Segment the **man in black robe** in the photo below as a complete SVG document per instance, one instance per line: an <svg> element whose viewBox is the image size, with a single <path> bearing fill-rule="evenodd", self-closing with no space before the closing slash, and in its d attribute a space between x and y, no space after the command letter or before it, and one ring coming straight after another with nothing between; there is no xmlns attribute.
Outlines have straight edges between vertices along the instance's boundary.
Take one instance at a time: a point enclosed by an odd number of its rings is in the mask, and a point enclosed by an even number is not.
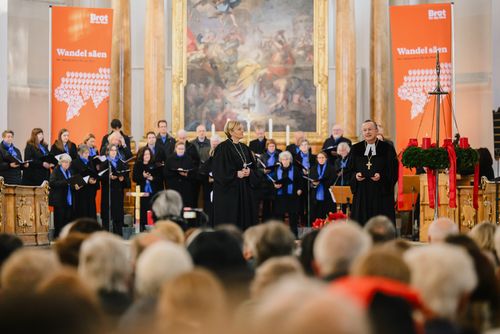
<svg viewBox="0 0 500 334"><path fill-rule="evenodd" d="M352 145L351 141L347 138L343 137L343 131L342 127L338 124L334 124L332 127L332 132L331 136L326 139L323 144L322 150L326 152L328 156L328 161L332 166L338 158L337 149L338 145L342 142L346 142L350 146Z"/></svg>
<svg viewBox="0 0 500 334"><path fill-rule="evenodd" d="M265 132L264 128L260 125L255 126L255 134L257 138L249 142L249 147L251 151L257 154L263 154L266 150L266 144L267 140L265 136Z"/></svg>
<svg viewBox="0 0 500 334"><path fill-rule="evenodd" d="M243 127L239 121L229 121L225 127L225 132L228 137L228 139L217 146L214 153L212 164L214 183L213 197L214 213L214 225L229 223L236 225L243 230L256 224L257 220L257 212L255 205L253 190L252 186L257 186L261 178L257 176L256 167L256 163L249 148L240 142L244 135Z"/></svg>
<svg viewBox="0 0 500 334"><path fill-rule="evenodd" d="M353 197L352 218L357 221L363 226L369 218L378 215L385 215L395 223L394 194L394 187L398 178L398 162L396 153L393 146L383 141L377 140L377 125L374 121L368 120L362 124L362 129L364 140L352 146L350 164L350 170L352 174L350 185L353 193Z"/></svg>

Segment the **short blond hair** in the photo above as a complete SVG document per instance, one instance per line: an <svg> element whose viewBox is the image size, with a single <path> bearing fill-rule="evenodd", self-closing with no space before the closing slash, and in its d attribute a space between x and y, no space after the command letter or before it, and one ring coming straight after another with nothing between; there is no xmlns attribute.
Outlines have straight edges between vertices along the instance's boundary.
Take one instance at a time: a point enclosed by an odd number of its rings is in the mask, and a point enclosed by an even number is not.
<svg viewBox="0 0 500 334"><path fill-rule="evenodd" d="M161 238L172 242L180 245L184 245L185 238L184 233L181 227L177 224L169 220L161 220L156 222L152 233L157 235Z"/></svg>
<svg viewBox="0 0 500 334"><path fill-rule="evenodd" d="M469 236L474 240L481 250L488 251L494 251L495 249L494 235L497 228L495 225L487 221L485 221L473 227L471 231L469 232Z"/></svg>
<svg viewBox="0 0 500 334"><path fill-rule="evenodd" d="M230 132L234 130L236 127L241 126L242 126L242 123L236 120L231 120L226 123L224 127L224 132L228 138L231 138L231 136Z"/></svg>

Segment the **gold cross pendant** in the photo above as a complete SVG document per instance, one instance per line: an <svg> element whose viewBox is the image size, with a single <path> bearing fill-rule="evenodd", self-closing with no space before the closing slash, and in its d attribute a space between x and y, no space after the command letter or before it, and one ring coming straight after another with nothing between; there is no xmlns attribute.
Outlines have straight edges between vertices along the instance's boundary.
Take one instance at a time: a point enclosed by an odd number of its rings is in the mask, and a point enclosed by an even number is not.
<svg viewBox="0 0 500 334"><path fill-rule="evenodd" d="M370 170L372 165L372 164L369 160L366 165L368 170Z"/></svg>

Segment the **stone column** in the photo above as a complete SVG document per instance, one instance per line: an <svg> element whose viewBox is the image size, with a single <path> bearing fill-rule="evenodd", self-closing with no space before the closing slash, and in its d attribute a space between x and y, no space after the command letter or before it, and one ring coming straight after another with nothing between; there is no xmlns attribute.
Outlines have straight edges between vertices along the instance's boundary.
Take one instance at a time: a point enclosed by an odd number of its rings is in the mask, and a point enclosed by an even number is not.
<svg viewBox="0 0 500 334"><path fill-rule="evenodd" d="M389 41L389 17L388 0L371 0L371 28L370 51L370 95L371 119L383 125L384 133L384 137L390 137L389 131L390 127L388 123L389 105L389 98L390 82L389 78L390 68Z"/></svg>
<svg viewBox="0 0 500 334"><path fill-rule="evenodd" d="M354 0L337 0L336 5L336 103L336 122L342 125L344 129L344 136L353 139L357 139L356 124L356 46L355 26Z"/></svg>
<svg viewBox="0 0 500 334"><path fill-rule="evenodd" d="M147 0L146 11L145 45L144 72L144 132L154 130L157 120L165 118L165 102L164 97L165 77L164 73L165 69L164 63L165 59L165 25L164 0Z"/></svg>
<svg viewBox="0 0 500 334"><path fill-rule="evenodd" d="M129 0L112 0L112 7L114 12L113 17L112 57L111 66L111 78L110 109L109 118L112 119L116 118L121 120L123 125L123 130L126 134L130 134L131 128L131 45L130 22L130 5Z"/></svg>

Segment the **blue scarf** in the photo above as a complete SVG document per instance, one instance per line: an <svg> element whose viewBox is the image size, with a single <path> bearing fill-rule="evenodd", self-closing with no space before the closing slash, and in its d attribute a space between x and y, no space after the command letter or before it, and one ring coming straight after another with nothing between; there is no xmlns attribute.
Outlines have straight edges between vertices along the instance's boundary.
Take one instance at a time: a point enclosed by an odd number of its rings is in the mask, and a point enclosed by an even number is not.
<svg viewBox="0 0 500 334"><path fill-rule="evenodd" d="M89 161L89 160L85 158L80 156L80 158L79 156L80 160L85 164L83 165L88 165Z"/></svg>
<svg viewBox="0 0 500 334"><path fill-rule="evenodd" d="M325 197L324 196L324 187L322 183L320 182L316 189L316 200L320 201L324 201ZM318 180L322 180L323 177L326 169L327 163L325 163L321 169L321 165L319 163L317 166Z"/></svg>
<svg viewBox="0 0 500 334"><path fill-rule="evenodd" d="M96 154L97 154L95 149L93 147L89 147L89 156L92 157L96 156Z"/></svg>
<svg viewBox="0 0 500 334"><path fill-rule="evenodd" d="M300 155L302 159L302 164L305 168L309 169L310 167L309 158L309 154L305 154L302 152L300 152Z"/></svg>
<svg viewBox="0 0 500 334"><path fill-rule="evenodd" d="M296 153L297 155L300 151L300 147L298 146L297 145L295 149Z"/></svg>
<svg viewBox="0 0 500 334"><path fill-rule="evenodd" d="M342 171L341 180L341 186L345 185L344 182L344 175L343 171L347 166L347 162L348 164L349 159L347 156L345 159L341 159L340 163L341 173Z"/></svg>
<svg viewBox="0 0 500 334"><path fill-rule="evenodd" d="M47 155L47 151L44 146L40 143L38 145L39 150L41 151L43 155Z"/></svg>
<svg viewBox="0 0 500 334"><path fill-rule="evenodd" d="M276 159L275 155L276 157L276 151L272 153L268 152L267 153L269 157L267 161L267 166L270 167L268 166L273 166L275 163Z"/></svg>
<svg viewBox="0 0 500 334"><path fill-rule="evenodd" d="M146 192L151 194L153 192L152 189L150 180L146 179L144 190Z"/></svg>
<svg viewBox="0 0 500 334"><path fill-rule="evenodd" d="M160 138L164 145L166 143L167 137L167 136L164 137L160 135Z"/></svg>
<svg viewBox="0 0 500 334"><path fill-rule="evenodd" d="M72 199L71 186L68 184L67 200L67 204L70 206L72 206ZM60 169L62 173L63 174L65 179L68 180L71 176L71 172L70 174L69 168L66 172L61 166Z"/></svg>
<svg viewBox="0 0 500 334"><path fill-rule="evenodd" d="M8 152L10 155L16 158L18 157L18 155L14 148L14 145L12 144L8 145L4 142L2 140L2 143L4 147Z"/></svg>
<svg viewBox="0 0 500 334"><path fill-rule="evenodd" d="M64 146L64 151L69 154L69 149L68 144L64 144L63 148Z"/></svg>
<svg viewBox="0 0 500 334"><path fill-rule="evenodd" d="M282 167L279 167L277 171L277 176L278 180L282 179L283 171ZM287 194L290 195L293 193L293 182L289 184L287 188ZM293 181L293 167L291 166L288 172L288 178ZM277 193L279 196L283 195L283 190L284 189L280 188Z"/></svg>
<svg viewBox="0 0 500 334"><path fill-rule="evenodd" d="M117 169L118 156L116 156L113 160L112 158L108 156L108 162L109 160L115 170Z"/></svg>

